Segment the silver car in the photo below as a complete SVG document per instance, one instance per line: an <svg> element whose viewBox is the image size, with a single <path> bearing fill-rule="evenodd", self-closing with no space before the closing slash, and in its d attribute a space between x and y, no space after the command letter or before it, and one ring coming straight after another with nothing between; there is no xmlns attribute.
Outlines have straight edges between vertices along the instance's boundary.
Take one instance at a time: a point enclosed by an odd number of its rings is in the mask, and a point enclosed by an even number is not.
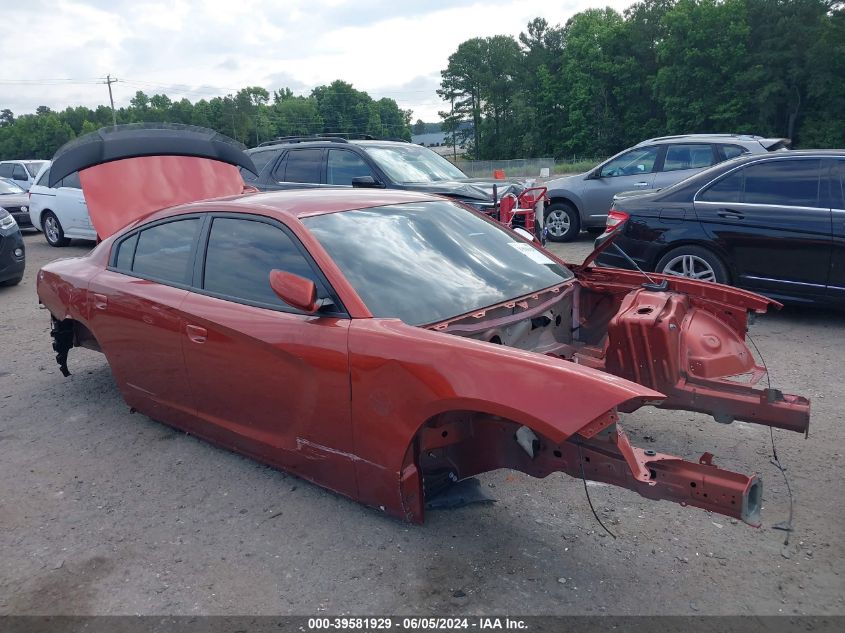
<svg viewBox="0 0 845 633"><path fill-rule="evenodd" d="M788 148L790 139L728 134L690 134L649 139L619 153L585 173L554 179L547 183L550 204L546 208L545 223L548 239L561 242L574 240L582 229L598 232L603 230L614 195L621 192L662 188L680 181L712 165L743 154L757 154Z"/></svg>

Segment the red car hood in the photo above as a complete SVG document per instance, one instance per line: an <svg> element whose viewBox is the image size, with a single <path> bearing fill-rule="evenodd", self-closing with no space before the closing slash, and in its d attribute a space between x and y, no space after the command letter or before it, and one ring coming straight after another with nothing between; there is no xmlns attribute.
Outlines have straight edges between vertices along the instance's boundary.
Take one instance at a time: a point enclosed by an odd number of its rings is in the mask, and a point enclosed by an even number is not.
<svg viewBox="0 0 845 633"><path fill-rule="evenodd" d="M159 209L194 201L238 194L244 191L244 183L237 166L207 158L168 155L135 157L99 164L79 171L79 176L90 217L100 239L108 237L134 221Z"/></svg>

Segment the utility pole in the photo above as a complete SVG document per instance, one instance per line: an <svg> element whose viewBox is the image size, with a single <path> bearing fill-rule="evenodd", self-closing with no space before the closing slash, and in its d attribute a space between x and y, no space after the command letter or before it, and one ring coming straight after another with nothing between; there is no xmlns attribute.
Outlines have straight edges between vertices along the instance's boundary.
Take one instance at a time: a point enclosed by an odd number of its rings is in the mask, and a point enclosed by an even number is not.
<svg viewBox="0 0 845 633"><path fill-rule="evenodd" d="M115 83L119 80L117 78L113 79L108 74L105 82L108 87L110 101L112 113L113 121L113 126L117 126L116 117L116 113L115 111L111 83Z"/></svg>

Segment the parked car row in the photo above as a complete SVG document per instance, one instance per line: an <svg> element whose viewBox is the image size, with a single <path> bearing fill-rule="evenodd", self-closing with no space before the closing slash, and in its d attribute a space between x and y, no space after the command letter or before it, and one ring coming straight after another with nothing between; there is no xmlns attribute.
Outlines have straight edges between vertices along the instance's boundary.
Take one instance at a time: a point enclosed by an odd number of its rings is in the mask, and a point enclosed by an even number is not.
<svg viewBox="0 0 845 633"><path fill-rule="evenodd" d="M845 151L823 151L799 151L738 157L702 172L675 185L655 192L620 196L614 202L607 223L609 229L624 221L616 242L626 255L612 248L597 259L599 265L633 269L632 261L642 270L729 284L793 303L816 303L845 306Z"/></svg>
<svg viewBox="0 0 845 633"><path fill-rule="evenodd" d="M664 188L687 178L715 164L744 154L764 154L789 147L789 139L729 134L690 134L655 138L644 141L611 157L587 172L552 180L547 183L550 205L547 209L546 226L550 240L563 242L574 240L582 229L602 231L614 196L628 190Z"/></svg>
<svg viewBox="0 0 845 633"><path fill-rule="evenodd" d="M585 173L549 181L545 231L554 242L572 240L581 229L595 231L629 217L618 243L642 270L737 285L786 301L840 303L845 293L843 242L843 209L838 154L786 152L789 140L748 135L696 134L649 139L614 156ZM429 149L403 142L326 136L281 138L247 150L257 173L241 168L243 181L261 190L355 187L409 190L444 195L489 214L494 205L493 184L498 184L497 199L507 190L519 190L519 183L469 178L455 166ZM71 238L96 239L77 172L48 187L49 161L7 161L0 164L15 169L42 165L26 199L13 182L0 180L0 202L24 229L29 225L43 231L50 245L65 246ZM613 249L599 257L598 265L632 268L629 259Z"/></svg>

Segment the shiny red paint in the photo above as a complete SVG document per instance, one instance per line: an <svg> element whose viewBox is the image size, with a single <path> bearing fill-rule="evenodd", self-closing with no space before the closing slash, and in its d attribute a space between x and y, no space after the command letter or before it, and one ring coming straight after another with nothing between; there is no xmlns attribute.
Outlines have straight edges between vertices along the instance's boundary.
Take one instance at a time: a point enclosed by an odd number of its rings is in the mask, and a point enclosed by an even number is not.
<svg viewBox="0 0 845 633"><path fill-rule="evenodd" d="M244 188L243 180L237 167L220 162L201 158L184 156L153 156L127 159L104 163L80 171L79 176L91 220L100 238L108 237L138 218L165 207L197 200L240 194Z"/></svg>
<svg viewBox="0 0 845 633"><path fill-rule="evenodd" d="M499 468L514 468L540 478L557 471L631 488L647 497L694 505L756 523L760 500L758 479L632 447L618 423L617 410L632 411L646 404L703 410L677 396L693 379L717 385L714 407L726 401L724 385L717 384L726 371L758 369L744 355L745 309L764 309L768 301L735 289L690 287L688 294L646 292L619 271L577 270L578 277L538 296L514 299L507 309L546 310L549 302L573 299L581 331L595 334L596 341L560 345L555 355L545 355L456 335L467 316L426 328L409 326L396 319L375 319L329 256L299 220L313 214L431 199L421 194L391 191L307 191L232 197L183 205L149 214L143 222L188 213L220 212L262 215L284 223L310 253L347 310L348 318L281 312L238 303L126 275L107 268L111 249L119 234L107 238L87 256L50 263L38 272L38 297L53 315L56 338L103 351L126 403L142 413L230 449L289 471L397 517L416 522L423 521L426 484L446 471L460 478ZM115 177L101 165L86 171L96 193L107 190L101 178ZM533 455L513 439L522 426L537 437ZM677 330L669 328L672 318L687 325ZM705 338L718 336L717 351ZM762 422L772 412L761 404ZM471 316L482 321L489 308ZM105 228L117 223L100 216ZM96 216L108 208L95 204Z"/></svg>
<svg viewBox="0 0 845 633"><path fill-rule="evenodd" d="M279 270L271 270L269 277L269 284L277 296L288 304L309 314L317 311L317 294L316 287L313 281Z"/></svg>

